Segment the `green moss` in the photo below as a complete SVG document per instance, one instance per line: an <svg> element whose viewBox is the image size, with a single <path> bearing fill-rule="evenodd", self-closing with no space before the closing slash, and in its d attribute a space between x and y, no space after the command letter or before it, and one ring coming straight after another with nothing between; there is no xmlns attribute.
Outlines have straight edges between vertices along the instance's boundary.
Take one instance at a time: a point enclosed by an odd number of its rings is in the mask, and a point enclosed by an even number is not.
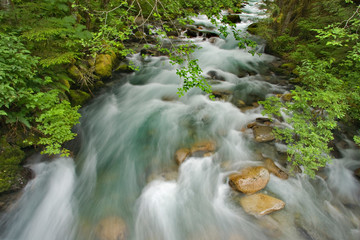
<svg viewBox="0 0 360 240"><path fill-rule="evenodd" d="M18 180L21 175L22 167L18 165L22 162L25 157L25 153L21 150L19 146L11 145L6 141L6 137L2 137L0 141L1 142L0 151L0 193L6 191L13 189L19 189L19 186L16 185L19 181ZM21 183L25 181L20 181Z"/></svg>
<svg viewBox="0 0 360 240"><path fill-rule="evenodd" d="M83 78L83 74L79 69L77 66L73 65L72 65L68 68L68 72L73 79L78 80Z"/></svg>
<svg viewBox="0 0 360 240"><path fill-rule="evenodd" d="M81 106L90 99L91 99L91 95L90 94L80 90L70 90L69 93L71 101L72 106L76 106L80 105Z"/></svg>
<svg viewBox="0 0 360 240"><path fill-rule="evenodd" d="M114 62L116 59L116 55L114 54L99 54L98 56L97 54L95 65L95 73L101 78L110 78L112 75L112 70Z"/></svg>
<svg viewBox="0 0 360 240"><path fill-rule="evenodd" d="M0 155L0 165L17 165L21 163L25 156L25 153L21 150L19 146L14 145L14 146L11 145L7 142L5 137L4 136L1 140Z"/></svg>

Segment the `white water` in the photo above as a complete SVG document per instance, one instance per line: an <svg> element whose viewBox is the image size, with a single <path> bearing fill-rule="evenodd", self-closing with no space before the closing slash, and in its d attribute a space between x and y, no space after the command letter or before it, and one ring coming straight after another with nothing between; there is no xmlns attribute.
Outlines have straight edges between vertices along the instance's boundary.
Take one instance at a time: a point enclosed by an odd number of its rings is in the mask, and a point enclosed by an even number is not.
<svg viewBox="0 0 360 240"><path fill-rule="evenodd" d="M181 240L185 239L230 240L282 239L287 240L360 239L360 185L351 172L360 166L360 152L353 147L342 150L343 158L337 159L323 171L327 180L318 177L313 180L301 174L284 181L272 175L269 185L262 191L285 201L287 206L282 210L260 218L256 218L245 213L236 201L242 195L231 190L226 181L229 174L246 166L263 165L256 156L259 151L275 160L281 160L277 148L281 150L285 147L278 144L255 144L251 130L239 131L256 118L262 116L260 107L243 113L229 102L211 100L195 88L179 100L176 95L180 80L166 57L153 57L144 62L138 55L132 59L141 66L141 71L122 78L120 83L98 98L82 111L83 116L80 127L83 145L77 159L64 158L30 164L37 176L27 186L22 197L13 209L0 220L2 224L0 239L11 240L99 240L98 226L103 219L119 217L127 223L127 239L142 240ZM276 58L268 55L253 56L245 51L237 49L234 39L220 39L213 44L200 38L195 40L202 48L195 53L204 72L215 71L226 80L213 85L213 90L230 90L234 92L233 100L239 99L249 104L270 94L286 92L283 87L267 83L264 79L277 77L269 73L264 73L267 65ZM194 142L205 139L215 140L218 146L216 154L211 157L191 157L178 168L174 160L174 153L178 148L191 146ZM244 29L258 16L257 1L249 1L242 23L238 24L238 29ZM259 73L252 76L238 77L240 69ZM194 21L209 27L209 22L201 16Z"/></svg>

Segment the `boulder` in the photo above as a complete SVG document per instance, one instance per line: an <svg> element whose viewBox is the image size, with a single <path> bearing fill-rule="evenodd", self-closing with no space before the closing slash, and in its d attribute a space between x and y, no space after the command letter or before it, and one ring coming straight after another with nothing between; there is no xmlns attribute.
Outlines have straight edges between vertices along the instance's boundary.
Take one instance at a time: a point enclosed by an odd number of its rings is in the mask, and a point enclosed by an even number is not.
<svg viewBox="0 0 360 240"><path fill-rule="evenodd" d="M258 194L249 195L244 197L240 199L240 203L244 210L246 212L255 216L261 216L272 213L272 212L280 210L285 207L285 203L281 200L261 193L256 193Z"/></svg>
<svg viewBox="0 0 360 240"><path fill-rule="evenodd" d="M175 160L178 165L182 164L190 154L190 149L184 148L180 148L182 149L178 149L175 153Z"/></svg>
<svg viewBox="0 0 360 240"><path fill-rule="evenodd" d="M229 177L229 183L234 189L244 193L248 194L254 193L266 187L267 183L269 182L270 176L269 172L266 168L259 166L255 167L249 167L242 170L238 173L231 174Z"/></svg>
<svg viewBox="0 0 360 240"><path fill-rule="evenodd" d="M256 126L257 126L258 123L256 122L251 122L253 123L249 123L247 126L247 128L252 128Z"/></svg>
<svg viewBox="0 0 360 240"><path fill-rule="evenodd" d="M253 23L249 25L247 29L247 30L250 34L257 35L258 29L258 23Z"/></svg>
<svg viewBox="0 0 360 240"><path fill-rule="evenodd" d="M101 240L125 240L126 238L127 232L127 228L126 224L123 219L122 219L118 217L107 217L109 218L102 219L98 224L96 228L96 236Z"/></svg>
<svg viewBox="0 0 360 240"><path fill-rule="evenodd" d="M72 65L68 68L68 72L71 78L73 78L75 80L79 80L83 78L84 76L82 72L81 72L77 66L73 65Z"/></svg>
<svg viewBox="0 0 360 240"><path fill-rule="evenodd" d="M89 93L79 90L70 90L69 93L71 101L72 106L82 105L86 102L91 99L91 95Z"/></svg>
<svg viewBox="0 0 360 240"><path fill-rule="evenodd" d="M253 128L253 132L255 140L258 142L266 142L273 141L275 138L274 134L272 132L273 128L269 126L254 126Z"/></svg>
<svg viewBox="0 0 360 240"><path fill-rule="evenodd" d="M265 164L265 168L267 168L269 172L274 174L276 176L282 179L288 179L288 174L282 170L278 167L276 165L272 159L267 158L264 162Z"/></svg>
<svg viewBox="0 0 360 240"><path fill-rule="evenodd" d="M241 20L239 16L240 15L228 15L226 16L228 20L232 23L240 23L241 21Z"/></svg>
<svg viewBox="0 0 360 240"><path fill-rule="evenodd" d="M95 67L95 74L101 78L110 78L112 75L113 63L116 57L116 56L108 54L100 54L96 56Z"/></svg>
<svg viewBox="0 0 360 240"><path fill-rule="evenodd" d="M191 154L193 154L197 152L215 152L216 148L216 143L213 141L201 141L193 144L190 151L191 151Z"/></svg>
<svg viewBox="0 0 360 240"><path fill-rule="evenodd" d="M216 101L217 100L222 100L227 101L231 98L232 94L232 92L227 90L216 90L211 93L215 96Z"/></svg>

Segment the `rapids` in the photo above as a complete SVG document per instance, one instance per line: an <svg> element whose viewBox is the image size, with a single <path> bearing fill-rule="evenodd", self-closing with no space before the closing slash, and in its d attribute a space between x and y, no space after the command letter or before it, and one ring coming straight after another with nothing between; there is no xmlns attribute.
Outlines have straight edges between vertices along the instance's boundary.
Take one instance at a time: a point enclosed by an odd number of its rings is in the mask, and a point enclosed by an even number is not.
<svg viewBox="0 0 360 240"><path fill-rule="evenodd" d="M181 81L176 74L176 66L172 66L167 57L148 57L144 60L139 54L131 57L132 61L141 68L139 72L118 76L116 82L81 111L83 117L78 129L81 140L81 148L76 158L59 158L43 161L42 156L34 156L30 165L36 176L25 188L21 197L11 210L0 218L0 240L116 240L116 231L126 228L126 239L143 240L261 240L272 239L291 240L360 239L360 184L352 174L353 170L360 167L360 151L351 145L346 149L340 149L343 157L335 160L323 170L323 176L312 179L300 173L284 181L272 175L267 186L262 192L272 195L284 201L286 205L284 209L263 217L254 217L244 212L238 202L240 194L231 189L227 182L228 175L244 167L262 165L257 156L258 152L277 160L286 146L272 143L256 143L250 129L246 129L247 124L262 116L260 106L253 107L244 112L232 104L239 99L249 105L269 95L287 93L287 87L278 83L283 81L268 69L269 64L277 59L273 56L265 54L253 56L245 50L237 49L235 39L229 37L225 39L218 39L213 43L198 37L193 41L202 48L193 53L208 78L208 72L215 71L224 81L211 80L213 91L233 92L230 101L218 100L212 101L198 89L193 89L180 99L175 95ZM205 157L193 156L178 167L173 155L178 148L191 146L194 142L208 139L216 141L218 148L214 155ZM243 30L255 20L264 16L264 12L259 9L259 1L249 0L237 28ZM202 16L194 18L195 24L212 28L210 21ZM263 53L264 44L259 40L258 52ZM240 71L253 72L240 77Z"/></svg>

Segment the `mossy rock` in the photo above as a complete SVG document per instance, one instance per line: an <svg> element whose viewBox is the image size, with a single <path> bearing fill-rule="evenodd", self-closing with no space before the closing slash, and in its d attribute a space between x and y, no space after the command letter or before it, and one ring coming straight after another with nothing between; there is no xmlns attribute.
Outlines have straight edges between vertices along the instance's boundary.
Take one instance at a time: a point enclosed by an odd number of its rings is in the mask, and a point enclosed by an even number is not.
<svg viewBox="0 0 360 240"><path fill-rule="evenodd" d="M12 145L16 145L11 147L13 148L17 148L17 146L20 148L26 148L32 146L37 143L40 139L40 136L38 135L34 132L30 131L26 131L19 129L15 131L6 135L6 141Z"/></svg>
<svg viewBox="0 0 360 240"><path fill-rule="evenodd" d="M5 137L4 136L1 140L0 153L0 165L16 165L20 164L25 157L25 153L21 150L19 146L15 145L10 145L7 141Z"/></svg>
<svg viewBox="0 0 360 240"><path fill-rule="evenodd" d="M125 73L129 73L134 72L134 69L128 64L124 62L120 63L118 67L117 67L115 71L118 72Z"/></svg>
<svg viewBox="0 0 360 240"><path fill-rule="evenodd" d="M87 101L91 99L91 95L89 93L79 90L70 90L69 93L71 100L71 104L74 106L80 105L80 106L84 105Z"/></svg>
<svg viewBox="0 0 360 240"><path fill-rule="evenodd" d="M76 80L79 80L83 78L83 74L80 70L76 65L72 65L68 68L68 72L71 77Z"/></svg>
<svg viewBox="0 0 360 240"><path fill-rule="evenodd" d="M235 23L240 23L241 21L240 17L238 16L240 15L227 15L227 18L230 22Z"/></svg>
<svg viewBox="0 0 360 240"><path fill-rule="evenodd" d="M259 34L257 34L258 30L258 25L257 23L253 23L249 25L247 29L247 30L250 34L257 35Z"/></svg>
<svg viewBox="0 0 360 240"><path fill-rule="evenodd" d="M95 65L95 74L101 78L110 78L112 75L112 71L114 62L116 58L116 54L115 56L115 58L113 54L99 54L98 56L97 54Z"/></svg>
<svg viewBox="0 0 360 240"><path fill-rule="evenodd" d="M20 190L26 184L27 180L23 173L24 168L18 165L25 159L25 153L21 150L19 146L15 145L12 145L7 142L6 137L2 137L0 141L1 145L0 146L0 193L7 191L11 191Z"/></svg>
<svg viewBox="0 0 360 240"><path fill-rule="evenodd" d="M0 165L0 194L4 192L17 191L22 189L33 176L33 174L31 170L17 165Z"/></svg>
<svg viewBox="0 0 360 240"><path fill-rule="evenodd" d="M292 71L296 68L296 64L291 62L287 62L289 63L285 63L280 66L280 68L288 70L291 72Z"/></svg>

